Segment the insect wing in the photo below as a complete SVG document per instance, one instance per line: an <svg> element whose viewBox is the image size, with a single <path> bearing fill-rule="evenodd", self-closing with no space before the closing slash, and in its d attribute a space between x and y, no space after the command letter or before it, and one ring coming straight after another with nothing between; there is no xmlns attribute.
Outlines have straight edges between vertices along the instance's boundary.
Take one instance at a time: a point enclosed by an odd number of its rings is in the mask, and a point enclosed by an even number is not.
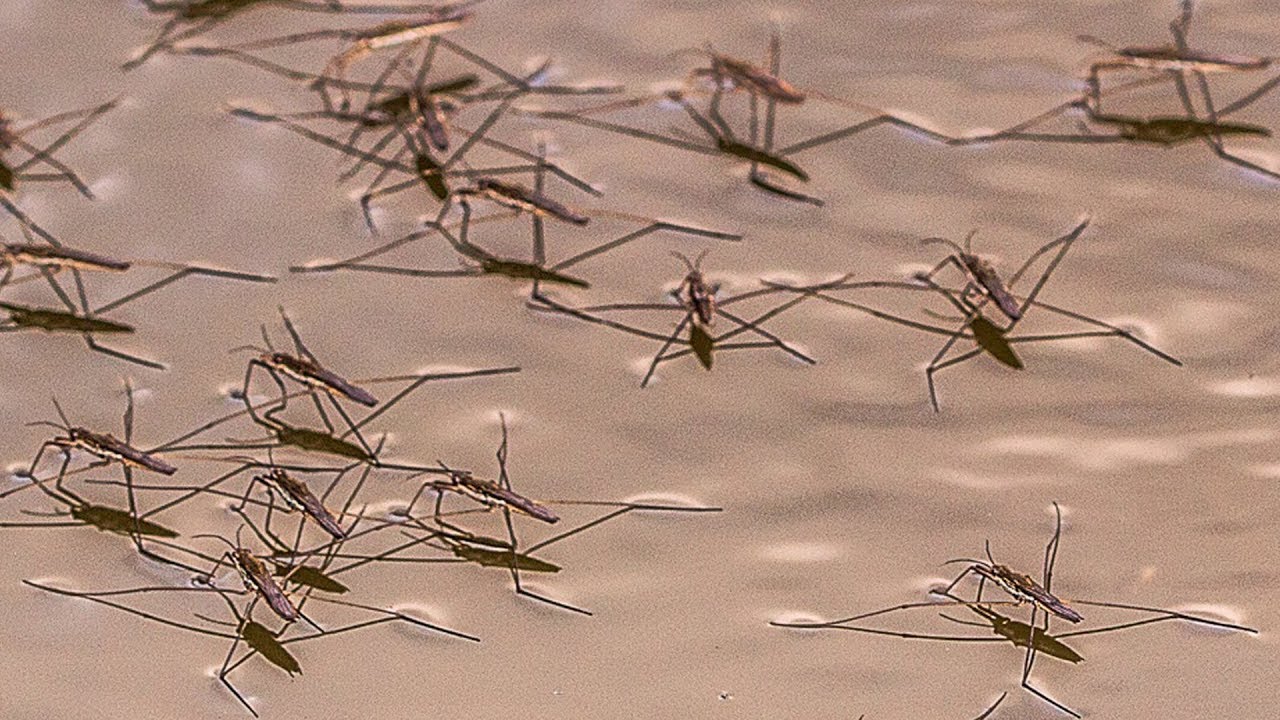
<svg viewBox="0 0 1280 720"><path fill-rule="evenodd" d="M369 407L375 406L378 401L371 393L350 383L340 376L330 371L317 367L312 371L312 375L326 386L356 402Z"/></svg>
<svg viewBox="0 0 1280 720"><path fill-rule="evenodd" d="M305 496L298 498L301 502L306 513L316 521L322 528L336 539L344 539L347 534L333 515L308 488Z"/></svg>
<svg viewBox="0 0 1280 720"><path fill-rule="evenodd" d="M109 438L115 446L116 451L130 462L155 472L167 475L173 475L178 469L159 459L141 451L113 438Z"/></svg>
<svg viewBox="0 0 1280 720"><path fill-rule="evenodd" d="M462 483L475 492L488 497L492 501L502 504L535 518L551 524L558 522L559 517L547 508L537 502L506 489L497 484L468 477Z"/></svg>

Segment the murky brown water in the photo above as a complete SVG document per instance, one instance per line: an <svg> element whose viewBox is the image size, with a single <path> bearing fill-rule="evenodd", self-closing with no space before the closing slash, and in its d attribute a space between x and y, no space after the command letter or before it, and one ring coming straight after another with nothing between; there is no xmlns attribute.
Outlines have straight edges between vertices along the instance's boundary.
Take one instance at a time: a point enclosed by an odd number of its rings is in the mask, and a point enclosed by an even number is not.
<svg viewBox="0 0 1280 720"><path fill-rule="evenodd" d="M1177 607L1205 605L1264 631L1254 638L1169 625L1075 640L1082 665L1039 661L1039 685L1091 717L1264 718L1274 714L1277 536L1276 323L1278 187L1217 160L1206 149L1016 145L948 150L884 128L800 156L825 209L793 204L751 191L736 165L565 125L509 118L496 134L526 147L542 137L565 166L608 189L604 200L581 202L744 233L741 246L715 245L704 267L736 288L765 273L814 280L848 269L861 279L896 276L936 256L915 240L979 230L975 245L1011 266L1089 211L1095 220L1046 289L1043 299L1133 326L1187 364L1178 370L1115 340L1025 347L1020 374L984 360L942 373L943 414L929 412L922 369L939 341L816 303L799 307L770 326L820 358L811 369L773 353L726 354L710 374L689 360L664 366L653 388L637 388L652 343L523 309L520 286L500 280L399 280L373 275L288 276L289 264L371 246L334 154L285 131L231 120L221 108L230 99L286 110L306 102L303 90L236 64L164 56L125 76L116 65L155 34L157 19L123 1L8 0L0 8L4 106L31 118L120 96L128 100L61 155L91 180L101 199L90 204L61 189L24 192L21 204L67 242L117 256L204 262L281 275L274 287L191 281L130 306L116 317L142 329L122 346L172 364L167 373L130 369L63 337L3 336L5 460L26 463L48 430L20 424L54 417L48 396L56 392L75 423L117 430L126 374L143 390L137 418L139 444L152 445L229 408L221 392L241 379L245 354L229 354L286 305L323 361L358 378L414 371L422 366L523 366L521 375L429 387L387 416L394 457L492 470L499 409L512 419L512 479L534 497L618 498L669 496L725 507L719 516L628 516L546 551L561 573L531 579L541 591L596 611L585 619L514 598L504 571L463 566L374 568L349 578L365 603L424 605L436 619L484 638L478 645L381 628L298 647L304 675L292 679L257 661L235 676L265 716L636 717L972 717L1004 689L1012 693L997 717L1055 717L1055 712L1017 688L1022 653L1006 644L944 645L834 633L805 635L767 627L769 619L832 617L920 598L947 558L977 554L989 537L999 560L1036 569L1058 500L1067 512L1055 586L1063 595ZM1085 31L1127 44L1164 42L1172 3L1028 2L936 3L489 3L458 39L511 68L548 53L570 79L612 79L637 88L684 72L672 52L707 42L733 55L761 56L773 20L782 26L785 71L799 85L906 111L947 132L1006 126L1067 98L1092 49L1072 39ZM166 575L139 562L127 541L85 530L5 531L0 712L5 718L243 717L243 711L207 672L221 663L227 645L23 587L20 578L51 578L83 588L131 587ZM666 252L707 245L664 236L582 266L596 287L578 299L657 299L684 271ZM1192 37L1206 49L1275 52L1275 8L1256 0L1203 7ZM224 42L310 28L326 19L265 10L210 36ZM234 532L235 519L212 503L191 503L163 521L186 532ZM552 228L551 252L565 254L630 228L604 223L587 230ZM836 126L831 111L784 112L781 136L796 139ZM407 193L378 216L388 234L406 231L419 207ZM493 248L517 250L528 231L485 228ZM1239 118L1272 126L1280 93ZM1276 144L1250 140L1235 145L1276 167ZM98 281L104 298L138 286L126 277ZM374 502L408 496L408 484L371 489ZM30 493L5 501L8 508L46 509ZM191 483L219 468L188 463L182 470ZM1226 78L1226 98L1247 92L1252 81ZM34 285L12 297L40 300Z"/></svg>

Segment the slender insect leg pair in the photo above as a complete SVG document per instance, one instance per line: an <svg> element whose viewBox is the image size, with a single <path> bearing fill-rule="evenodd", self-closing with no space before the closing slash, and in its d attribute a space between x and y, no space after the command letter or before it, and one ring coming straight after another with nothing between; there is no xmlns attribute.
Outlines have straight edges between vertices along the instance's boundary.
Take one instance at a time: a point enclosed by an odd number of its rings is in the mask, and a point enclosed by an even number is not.
<svg viewBox="0 0 1280 720"><path fill-rule="evenodd" d="M70 183L83 197L94 199L92 191L79 177L77 173L54 156L57 151L72 140L102 116L117 106L117 99L93 107L61 113L30 123L14 133L11 143L31 156L9 169L11 181L44 182L64 181ZM70 120L79 120L42 149L22 138L28 132L64 122ZM27 172L37 163L45 165L57 172L49 173L37 173Z"/></svg>
<svg viewBox="0 0 1280 720"><path fill-rule="evenodd" d="M259 424L268 425L277 421L276 416L287 409L289 394L283 379L277 370L257 357L248 362L241 390L244 401L252 419ZM363 449L369 456L374 456L373 450L360 431L358 425L335 396L308 385L306 391L329 434L336 435L336 428L326 411L322 394L346 424L349 432L355 436ZM255 366L261 368L273 380L280 392L280 397L259 417L250 395L250 386ZM280 313L297 353L318 365L318 361L306 346L292 321L281 307ZM274 352L264 325L260 327L261 334L269 352Z"/></svg>
<svg viewBox="0 0 1280 720"><path fill-rule="evenodd" d="M1076 718L1081 718L1080 714L1050 696L1031 684L1030 676L1033 669L1037 652L1036 633L1041 632L1048 637L1051 614L1047 610L1043 611L1044 619L1043 628L1037 628L1036 615L1040 611L1037 603L1032 602L1030 622L1029 620L1030 634L1021 681L1021 686L1056 708ZM1062 515L1060 506L1054 501L1055 519L1055 530L1045 549L1042 579L1044 589L1052 594L1052 583L1054 568L1062 530Z"/></svg>
<svg viewBox="0 0 1280 720"><path fill-rule="evenodd" d="M712 340L714 350L753 349L775 347L807 364L815 364L816 360L761 326L765 322L797 305L804 300L804 296L793 298L750 320L724 309L726 305L730 305L737 301L758 295L760 291L753 291L718 302L715 309L716 315L724 317L737 326ZM659 364L680 358L696 352L695 348L689 347L667 354L680 334L693 320L693 315L687 312L650 363L641 385L645 388L652 378ZM723 344L724 341L748 332L763 337L764 341ZM657 305L647 309L671 308L671 306Z"/></svg>
<svg viewBox="0 0 1280 720"><path fill-rule="evenodd" d="M519 542L517 538L510 508L503 504L501 508L509 537L511 557L510 572L517 594L569 611L588 616L593 615L590 611L571 604L554 599L525 588L522 584L518 564ZM499 484L508 491L513 491L507 468L508 450L508 431L504 415L500 415L502 430L502 440L496 455L499 466ZM527 552L532 552L532 548Z"/></svg>

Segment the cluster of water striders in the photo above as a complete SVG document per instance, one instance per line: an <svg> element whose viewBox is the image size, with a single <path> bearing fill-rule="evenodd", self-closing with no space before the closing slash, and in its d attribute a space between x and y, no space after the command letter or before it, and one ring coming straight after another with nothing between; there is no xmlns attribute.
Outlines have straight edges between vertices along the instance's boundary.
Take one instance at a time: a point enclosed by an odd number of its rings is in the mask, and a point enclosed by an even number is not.
<svg viewBox="0 0 1280 720"><path fill-rule="evenodd" d="M578 207L563 191L598 197L602 192L549 158L545 146L524 147L499 139L494 131L508 118L576 124L680 151L747 164L750 185L781 202L823 203L798 188L811 181L800 155L884 125L951 147L1008 142L1202 144L1218 158L1275 181L1280 174L1239 155L1226 142L1271 135L1267 128L1230 120L1280 84L1277 76L1229 104L1214 102L1207 75L1264 71L1272 58L1209 53L1188 45L1193 7L1185 0L1171 25L1172 45L1110 48L1108 58L1089 65L1080 95L1004 131L951 137L898 116L791 83L780 72L780 39L775 32L761 65L707 48L674 89L574 107L524 106L531 97L556 106L625 91L611 84L556 83L550 62L515 72L451 39L450 34L483 14L483 0L447 6L292 0L144 0L147 10L164 19L158 38L123 65L132 70L159 53L243 63L312 89L314 105L285 111L233 105L233 117L280 127L349 158L340 180L367 178L359 203L376 246L346 259L300 262L290 273L356 272L415 278L499 277L528 286L527 307L651 340L659 345L640 383L647 387L662 363L692 355L708 371L719 352L765 348L812 365L809 353L765 327L770 320L806 302L821 301L941 339L925 371L930 403L941 410L935 374L979 357L1022 370L1021 346L1080 338L1117 338L1173 366L1181 363L1131 329L1042 300L1041 293L1090 224L1084 215L1006 275L973 249L973 239L926 238L932 268L906 277L853 281L849 275L805 285L770 281L727 295L701 269L707 250L677 255L686 272L666 302L577 302L592 286L588 266L613 251L659 233L702 244L740 241L739 234L613 210ZM41 497L56 510L19 509L46 519L7 518L1 527L92 527L127 538L140 555L176 572L174 584L88 592L27 580L42 590L84 599L230 643L218 677L248 711L257 712L229 679L238 666L257 655L291 674L301 670L289 645L395 621L474 642L479 638L410 612L348 600L344 574L380 561L473 563L508 571L518 594L579 614L589 611L525 587L520 574L559 570L533 553L619 515L635 512L714 512L715 507L593 499L536 501L511 486L505 416L493 480L450 465L398 462L383 456L386 432L373 424L427 383L513 374L517 366L351 380L314 356L282 307L288 350L275 349L265 326L233 400L244 406L145 449L132 438L133 392L128 382L123 438L74 425L55 399L59 422L6 497ZM80 337L89 349L140 367L162 369L162 363L104 339L136 332L110 313L190 276L253 284L277 282L275 276L161 260L109 257L61 240L22 208L17 195L30 183L64 184L91 199L91 190L57 152L118 104L114 101L24 124L0 114L0 202L24 237L0 247L1 289L35 282L50 290L48 307L0 302L8 317L0 331L40 330ZM946 619L995 631L987 640L1026 648L1021 685L1066 715L1078 713L1031 684L1037 654L1075 663L1081 659L1065 639L1173 620L1255 633L1240 625L1169 609L1060 597L1051 590L1061 514L1039 580L997 563L989 550L934 598L827 622L776 622L788 628L848 630L947 641L956 636L905 632L864 625L870 618L917 609L970 612L978 619ZM333 15L381 16L358 27L318 30L227 45L202 43L203 34L257 6ZM229 500L249 536L180 535L154 518L192 500ZM859 118L848 125L782 146L774 139L782 115L813 101L827 103ZM1103 101L1153 88L1175 92L1182 114L1138 116L1103 110ZM383 203L408 201L436 210L408 235L384 240L377 226ZM485 248L481 231L528 221L529 253L510 257ZM518 540L518 523L557 524L561 509L605 513L528 546ZM369 513L360 498L371 478L413 490L405 501L385 513ZM1051 616L1077 625L1085 619L1075 606L1138 613L1140 618L1051 635ZM147 483L147 475L176 476L184 461L227 464L231 470L198 484ZM326 47L323 64L301 69L285 65L272 52L301 45ZM91 280L101 274L142 275L138 288L104 301ZM433 239L456 254L457 266L438 267L416 263L410 253ZM368 616L337 627L311 618L306 606L338 606ZM171 611L175 594L192 605L212 604L222 617L182 607L181 620L142 606L160 596ZM650 126L660 109L682 113L690 129L665 135ZM126 508L87 500L85 486L120 488ZM283 417L292 399L310 405L323 430ZM496 537L469 526L475 515L494 509L502 516ZM1014 332L1032 313L1070 324L1031 333ZM208 435L238 424L265 437L215 442ZM1029 623L996 612L1001 604L1030 605ZM619 236L602 238L593 229L604 221L634 226ZM624 319L645 314L679 318L650 328ZM119 480L81 479L103 465L121 469ZM952 592L969 575L979 580L972 600ZM277 630L251 616L261 600L275 617ZM297 528L282 534L276 514L297 514ZM988 581L1012 600L983 599ZM219 575L225 567L239 571L240 587ZM447 510L444 501L455 494L469 503ZM396 387L385 402L371 388ZM980 715L989 717L1006 697L1004 693ZM938 309L911 310L922 299Z"/></svg>

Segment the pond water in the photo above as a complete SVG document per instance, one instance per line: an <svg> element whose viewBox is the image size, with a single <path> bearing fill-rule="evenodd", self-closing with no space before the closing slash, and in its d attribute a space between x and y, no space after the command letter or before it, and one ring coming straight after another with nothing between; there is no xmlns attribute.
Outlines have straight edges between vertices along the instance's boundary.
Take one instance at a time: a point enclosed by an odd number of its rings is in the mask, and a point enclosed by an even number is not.
<svg viewBox="0 0 1280 720"><path fill-rule="evenodd" d="M720 514L630 514L548 548L540 557L562 570L524 576L535 590L595 612L586 618L514 596L505 570L464 565L374 565L347 578L359 603L424 608L434 620L481 637L479 644L384 627L297 646L300 677L255 660L233 677L264 717L643 717L972 718L1006 689L1011 695L993 717L1062 717L1019 687L1023 652L1006 643L948 644L769 628L769 620L833 618L913 600L960 570L946 559L979 556L988 538L997 561L1037 574L1060 502L1065 520L1053 588L1063 596L1203 610L1261 629L1260 635L1226 634L1170 623L1072 641L1085 662L1037 661L1036 684L1087 717L1263 717L1273 712L1280 460L1277 283L1280 185L1216 158L1206 147L1014 143L948 148L887 126L796 155L822 208L767 195L749 186L742 164L531 116L506 116L493 136L529 149L544 141L554 161L606 191L599 200L553 184L565 202L742 233L736 245L660 234L580 265L592 289L556 291L572 303L660 302L686 271L669 253L709 250L702 269L728 293L753 288L761 276L814 283L849 271L858 280L901 278L944 255L922 237L965 238L1006 270L1089 214L1091 223L1044 288L1040 299L1126 326L1184 363L1176 368L1116 338L1022 345L1022 372L982 358L939 373L942 413L930 410L923 369L944 340L820 302L804 302L767 326L819 360L811 368L775 350L724 353L707 373L691 357L663 364L650 388L638 387L656 342L525 308L526 285L497 278L410 278L371 274L290 275L289 266L373 248L339 155L284 130L229 117L228 102L281 112L312 106L306 87L227 60L160 55L126 75L117 66L157 32L162 20L128 1L7 0L0 8L4 108L28 119L121 97L121 104L58 154L92 183L95 203L55 185L21 191L19 205L68 244L116 257L198 262L279 276L276 285L189 278L111 315L140 329L115 345L170 365L161 373L88 352L78 339L21 332L1 337L5 462L24 466L52 429L23 423L57 419L48 397L56 395L73 423L119 434L126 376L139 388L135 439L146 448L235 408L226 391L239 385L260 323L285 342L276 306L284 306L324 365L360 379L447 368L522 367L517 375L427 385L372 426L396 461L456 464L493 477L501 411L509 420L511 481L533 498L660 499L722 507ZM1165 43L1173 3L1087 0L953 3L487 2L453 39L515 71L553 57L557 82L616 81L637 92L687 73L702 46L761 61L775 23L782 39L782 73L798 86L884 108L951 135L1007 127L1069 98L1097 49L1074 38L1087 32L1126 46ZM176 581L176 575L139 559L126 539L83 529L6 530L0 598L4 718L248 717L214 677L228 642L175 631L104 607L33 591L22 578L98 590ZM1191 31L1195 45L1220 52L1275 53L1276 8L1260 0L1204 4ZM199 39L218 44L370 21L261 8ZM779 111L783 145L866 117L816 101ZM213 499L188 503L154 519L181 532L234 534L239 520ZM584 228L548 223L548 256L560 259L637 226L607 217ZM418 189L379 203L379 231L395 238L436 207ZM478 226L475 240L504 255L528 247L527 221ZM415 482L376 477L357 503L386 508L413 495ZM171 458L181 473L145 482L206 482L226 465ZM676 108L634 111L658 132L696 131ZM965 632L925 611L885 622L901 631ZM336 45L321 43L272 56L318 72ZM1275 140L1228 140L1247 158L1280 169ZM3 500L5 520L54 508L30 491ZM123 295L150 276L92 277L96 297ZM1223 98L1240 97L1269 75L1214 76ZM1078 331L1071 321L1031 312L1025 333ZM1234 118L1273 127L1279 92ZM922 297L883 294L885 308L924 319ZM445 244L435 243L418 257L430 267L459 267ZM600 99L535 97L524 107L584 107ZM6 290L6 301L50 302L35 283ZM1154 90L1132 102L1170 114L1179 108ZM262 434L243 423L211 433L210 442ZM120 506L119 488L86 486L86 496ZM355 615L317 603L310 612L336 624ZM567 524L591 519L591 508L562 506ZM497 514L474 522L486 535L504 532ZM646 327L671 329L679 314L653 314ZM151 604L190 622L189 610L162 600ZM1134 617L1094 609L1090 624ZM555 534L524 522L526 542ZM118 478L114 467L84 477Z"/></svg>

